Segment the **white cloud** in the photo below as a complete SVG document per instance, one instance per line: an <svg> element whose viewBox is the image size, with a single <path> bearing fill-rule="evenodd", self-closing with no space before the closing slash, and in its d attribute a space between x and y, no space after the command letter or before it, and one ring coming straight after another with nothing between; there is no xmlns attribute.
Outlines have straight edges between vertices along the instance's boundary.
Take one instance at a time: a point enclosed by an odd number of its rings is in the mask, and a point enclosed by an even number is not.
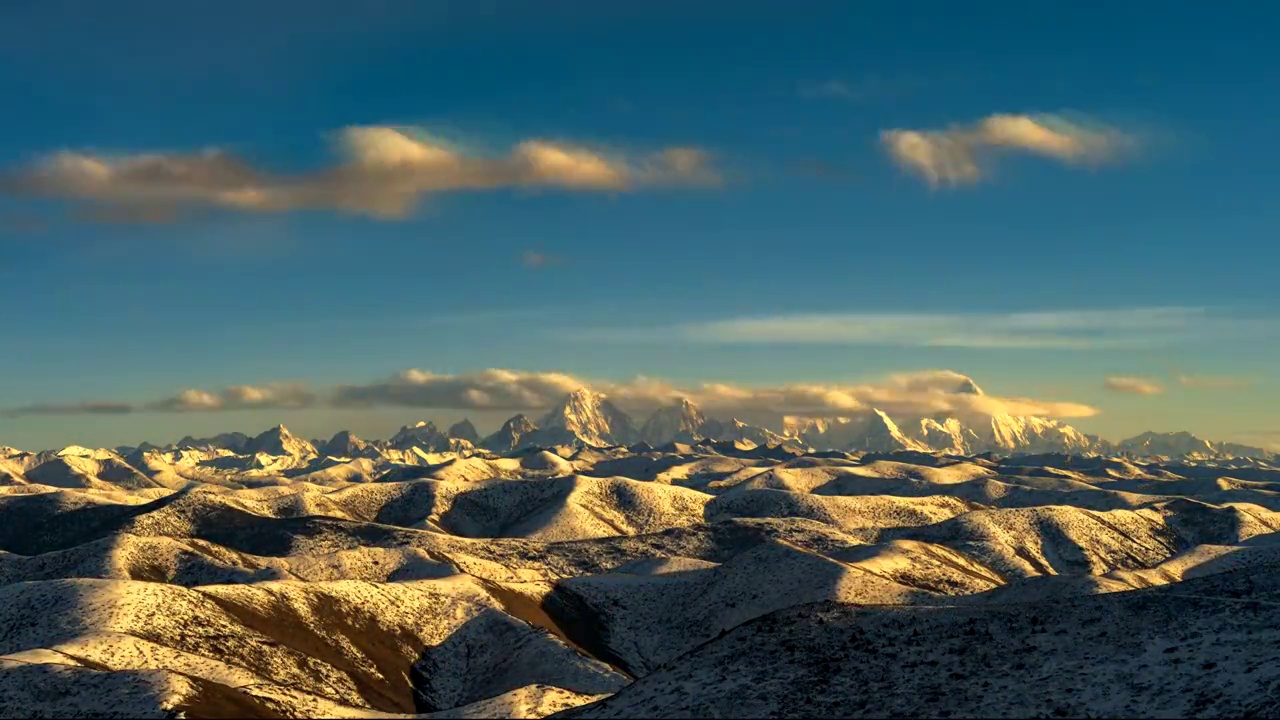
<svg viewBox="0 0 1280 720"><path fill-rule="evenodd" d="M223 151L110 155L70 151L57 152L0 181L0 190L81 202L89 215L106 219L166 221L189 211L217 209L247 212L282 212L300 209L331 209L383 219L408 217L423 197L432 193L517 187L613 192L634 190L650 186L709 186L720 182L707 153L697 148L671 147L639 157L545 139L531 139L518 143L505 157L463 152L413 129L382 126L348 127L335 134L339 162L311 173L284 176L263 171Z"/></svg>
<svg viewBox="0 0 1280 720"><path fill-rule="evenodd" d="M1117 392L1149 396L1165 393L1165 387L1157 381L1150 378L1135 376L1110 376L1105 379L1104 384L1107 389Z"/></svg>
<svg viewBox="0 0 1280 720"><path fill-rule="evenodd" d="M565 334L570 338L595 341L673 341L732 344L765 343L942 347L1002 349L1077 349L1138 348L1225 333L1237 329L1259 329L1263 326L1233 319L1216 317L1197 307L1142 308L1014 313L818 313L739 318L644 328L609 328L574 330Z"/></svg>
<svg viewBox="0 0 1280 720"><path fill-rule="evenodd" d="M1135 139L1115 128L1076 121L1053 115L994 114L969 125L958 125L942 130L891 129L881 132L881 141L893 160L906 171L918 175L932 186L971 184L986 176L994 156L1002 152L1018 152L1040 156L1071 164L1095 165L1115 159L1135 146Z"/></svg>
<svg viewBox="0 0 1280 720"><path fill-rule="evenodd" d="M317 395L301 383L274 383L261 386L240 385L228 387L218 392L192 388L184 390L172 397L146 404L143 409L162 412L192 412L260 409L292 409L309 407L317 401Z"/></svg>

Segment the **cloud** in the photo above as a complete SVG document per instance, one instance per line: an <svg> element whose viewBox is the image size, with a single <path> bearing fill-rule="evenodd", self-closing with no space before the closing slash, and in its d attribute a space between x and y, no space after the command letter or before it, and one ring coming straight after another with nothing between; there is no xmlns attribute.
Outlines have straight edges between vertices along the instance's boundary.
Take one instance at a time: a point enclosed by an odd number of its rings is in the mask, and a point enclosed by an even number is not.
<svg viewBox="0 0 1280 720"><path fill-rule="evenodd" d="M408 369L384 381L363 385L341 385L336 388L333 400L337 406L356 407L387 405L396 406L507 410L519 410L550 407L565 395L584 385L582 381L565 374L529 372L501 369L490 369L468 374L444 375L417 369Z"/></svg>
<svg viewBox="0 0 1280 720"><path fill-rule="evenodd" d="M998 154L1011 152L1035 155L1074 165L1097 165L1114 160L1135 146L1135 138L1115 128L1072 120L1054 115L994 114L969 125L956 125L943 130L892 129L881 132L881 142L892 159L904 170L922 178L932 186L973 184L990 173L990 164Z"/></svg>
<svg viewBox="0 0 1280 720"><path fill-rule="evenodd" d="M166 222L191 212L215 210L264 213L311 209L333 210L387 220L411 216L422 198L435 193L513 188L546 188L588 192L623 192L658 186L715 186L721 181L706 151L690 147L671 147L640 157L546 139L530 139L517 143L506 155L492 156L459 150L416 129L381 126L347 127L332 136L338 157L336 163L305 174L281 175L262 170L224 151L215 149L192 153L152 153L109 155L66 150L57 152L0 179L0 192L62 199L78 204L80 216L96 220Z"/></svg>
<svg viewBox="0 0 1280 720"><path fill-rule="evenodd" d="M1105 379L1104 385L1107 389L1117 392L1149 396L1165 393L1165 388L1161 383L1149 378L1133 376L1110 376Z"/></svg>
<svg viewBox="0 0 1280 720"><path fill-rule="evenodd" d="M1225 376L1197 376L1177 375L1176 380L1181 386L1199 389L1240 389L1250 387L1253 382L1248 378Z"/></svg>
<svg viewBox="0 0 1280 720"><path fill-rule="evenodd" d="M6 410L3 414L9 417L44 416L77 415L114 415L131 413L135 409L132 405L125 403L98 401L87 401L85 402L60 404L54 403L33 404Z"/></svg>
<svg viewBox="0 0 1280 720"><path fill-rule="evenodd" d="M337 385L327 393L317 393L298 383L233 386L217 392L188 388L164 400L142 404L90 403L59 405L34 405L8 411L9 415L151 412L211 412L235 410L305 408L325 400L333 406L350 408L397 407L509 412L542 411L559 403L566 395L584 386L605 394L626 410L641 413L687 398L715 415L830 415L877 408L897 417L926 416L987 417L1004 414L1068 418L1093 416L1098 410L1080 403L996 396L985 393L971 378L948 369L894 374L877 383L792 383L762 386L715 382L682 385L643 376L626 381L592 380L564 373L492 369L460 374L442 374L412 368L375 383Z"/></svg>
<svg viewBox="0 0 1280 720"><path fill-rule="evenodd" d="M380 382L363 385L345 385L335 389L334 404L347 407L389 406L481 410L534 411L551 407L569 393L584 386L606 394L625 409L638 411L650 409L686 398L710 411L785 414L831 414L875 407L891 414L981 416L1008 414L1060 417L1088 417L1097 413L1095 408L1077 403L986 395L969 377L948 370L893 375L881 384L829 384L811 383L758 386L711 382L688 386L642 377L625 382L593 381L562 373L492 369L451 376L412 369Z"/></svg>
<svg viewBox="0 0 1280 720"><path fill-rule="evenodd" d="M525 252L521 257L521 263L527 267L532 268L540 268L560 263L561 259L555 256L531 250Z"/></svg>
<svg viewBox="0 0 1280 720"><path fill-rule="evenodd" d="M847 83L840 80L832 79L823 82L802 84L799 90L799 94L802 98L811 99L834 99L855 100L861 98L861 94L857 92Z"/></svg>
<svg viewBox="0 0 1280 720"><path fill-rule="evenodd" d="M824 81L803 83L798 87L798 93L801 98L812 100L840 100L852 102L862 102L874 99L901 95L918 90L922 83L920 79L902 75L891 77L867 75L852 81L832 78Z"/></svg>
<svg viewBox="0 0 1280 720"><path fill-rule="evenodd" d="M1083 349L1138 348L1212 336L1222 337L1238 330L1255 332L1267 326L1232 318L1217 317L1200 308L1160 307L1142 308L1014 313L819 313L737 318L644 328L588 328L565 333L568 338L594 341L653 342L677 341L728 344L760 344L765 343L941 347L999 349Z"/></svg>
<svg viewBox="0 0 1280 720"><path fill-rule="evenodd" d="M144 409L162 412L188 412L260 409L294 409L310 407L317 401L317 395L301 383L274 383L262 386L240 385L228 387L218 392L196 389L187 389L170 398L147 404Z"/></svg>

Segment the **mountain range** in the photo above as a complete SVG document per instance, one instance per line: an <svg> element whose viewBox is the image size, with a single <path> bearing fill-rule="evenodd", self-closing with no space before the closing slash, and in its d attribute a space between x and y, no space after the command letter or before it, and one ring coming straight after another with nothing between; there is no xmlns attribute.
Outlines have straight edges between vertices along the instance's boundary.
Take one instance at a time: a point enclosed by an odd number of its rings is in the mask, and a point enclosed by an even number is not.
<svg viewBox="0 0 1280 720"><path fill-rule="evenodd" d="M920 423L872 412L843 419L789 419L777 433L741 422L711 420L688 401L660 409L638 426L599 395L578 391L537 421L519 415L485 439L468 423L407 425L388 440L366 441L344 431L325 441L307 441L279 425L255 436L229 433L168 448L94 449L78 446L34 453L0 447L0 717L292 718L799 717L1280 717L1280 662L1280 463L1222 454L1224 447L1181 435L1143 435L1130 443L1144 454L1186 449L1199 456L1128 458L1096 453L1027 452L1081 441L1067 426L1033 419ZM928 450L934 443L1023 448L965 456ZM857 450L804 451L816 441Z"/></svg>
<svg viewBox="0 0 1280 720"><path fill-rule="evenodd" d="M125 455L139 450L218 449L249 455L261 453L277 456L379 457L385 454L461 452L478 449L496 453L561 446L615 447L645 444L655 448L670 444L726 441L787 448L799 452L843 451L888 452L913 451L967 456L988 453L1004 455L1053 453L1203 459L1232 457L1270 459L1276 454L1263 448L1201 439L1187 432L1147 433L1116 442L1085 434L1058 420L1032 416L995 415L964 418L945 416L890 417L886 412L873 408L843 417L784 417L776 430L735 419L712 419L687 398L657 409L639 424L602 394L583 388L573 392L535 421L522 413L509 418L496 432L482 438L469 420L462 420L444 431L429 421L403 427L388 440L363 440L344 430L327 440L302 441L276 428L254 437L235 432L199 439L188 436L164 448L148 443L116 449ZM981 394L975 384L964 391Z"/></svg>

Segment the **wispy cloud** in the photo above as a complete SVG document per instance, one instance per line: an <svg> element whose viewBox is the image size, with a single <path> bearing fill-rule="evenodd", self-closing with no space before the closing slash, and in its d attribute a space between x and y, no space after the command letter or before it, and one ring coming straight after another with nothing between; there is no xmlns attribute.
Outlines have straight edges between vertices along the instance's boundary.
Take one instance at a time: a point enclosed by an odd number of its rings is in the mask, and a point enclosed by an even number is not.
<svg viewBox="0 0 1280 720"><path fill-rule="evenodd" d="M1007 349L1111 349L1140 348L1228 334L1238 329L1263 327L1255 322L1215 316L1200 308L1157 307L1147 308L1009 313L826 313L750 317L652 327L578 329L565 334L571 338L594 341L654 342L673 341L731 344L751 343L907 346Z"/></svg>
<svg viewBox="0 0 1280 720"><path fill-rule="evenodd" d="M801 83L798 88L798 95L802 98L812 100L839 100L851 102L864 102L896 96L913 91L921 85L920 79L900 75L887 77L873 74L869 74L853 79L830 78L822 81Z"/></svg>
<svg viewBox="0 0 1280 720"><path fill-rule="evenodd" d="M1051 115L995 114L968 125L957 125L939 130L892 129L881 132L881 142L893 160L905 171L920 177L932 186L973 184L987 176L996 157L1003 153L1021 153L1035 155L1074 165L1096 166L1116 159L1136 146L1136 139L1114 127Z"/></svg>
<svg viewBox="0 0 1280 720"><path fill-rule="evenodd" d="M344 408L401 407L499 411L537 411L551 407L572 391L585 387L604 393L628 411L645 411L686 398L712 412L808 415L837 414L873 408L904 416L930 416L987 417L1004 414L1056 417L1088 417L1098 410L1082 403L987 395L970 377L946 370L894 374L877 383L847 384L797 383L757 386L717 382L682 385L643 376L628 381L594 380L563 373L493 369L450 375L412 368L372 383L339 385L321 394L296 384L233 387L220 392L186 390L161 401L136 404L111 404L115 412L191 412L304 407L321 402ZM33 408L45 408L45 414L78 414L102 412L106 404L83 403L71 405L30 406L9 411L10 415L34 414Z"/></svg>
<svg viewBox="0 0 1280 720"><path fill-rule="evenodd" d="M166 412L191 412L260 409L293 409L310 407L317 402L318 396L303 383L288 382L263 385L242 385L232 386L216 392L193 388L184 390L172 397L147 404L144 409Z"/></svg>
<svg viewBox="0 0 1280 720"><path fill-rule="evenodd" d="M40 403L8 409L2 413L9 417L76 415L111 415L128 414L134 411L132 404L106 401L85 401L74 403Z"/></svg>
<svg viewBox="0 0 1280 720"><path fill-rule="evenodd" d="M559 257L536 251L530 250L522 254L521 259L521 263L527 267L536 269L558 264L563 261Z"/></svg>
<svg viewBox="0 0 1280 720"><path fill-rule="evenodd" d="M855 90L850 84L844 81L835 79L830 79L825 81L813 83L803 83L799 88L798 93L802 98L811 99L829 98L849 100L858 100L864 96Z"/></svg>
<svg viewBox="0 0 1280 720"><path fill-rule="evenodd" d="M333 135L339 161L312 172L292 175L273 174L223 150L182 153L159 152L116 155L66 150L51 154L30 165L0 177L0 192L56 198L73 202L82 217L115 221L168 222L186 213L213 210L245 212L284 212L303 209L328 209L386 220L410 216L422 198L433 193L486 190L511 187L557 189L588 192L622 192L657 186L716 186L720 180L706 151L691 147L670 147L638 156L575 144L536 138L519 142L504 155L491 156L455 148L414 128L369 126L345 128Z"/></svg>
<svg viewBox="0 0 1280 720"><path fill-rule="evenodd" d="M1250 387L1254 382L1249 378L1229 376L1191 376L1178 374L1175 378L1179 385L1190 388L1201 389L1241 389Z"/></svg>
<svg viewBox="0 0 1280 720"><path fill-rule="evenodd" d="M2 414L9 417L73 415L124 414L139 412L171 412L175 413L265 409L296 409L312 407L320 397L303 383L281 382L262 385L237 385L214 391L192 388L183 390L170 397L143 403L107 401L89 401L73 403L40 403L5 410Z"/></svg>
<svg viewBox="0 0 1280 720"><path fill-rule="evenodd" d="M1165 386L1154 379L1137 376L1110 376L1105 379L1104 387L1109 390L1117 392L1147 396L1165 393Z"/></svg>

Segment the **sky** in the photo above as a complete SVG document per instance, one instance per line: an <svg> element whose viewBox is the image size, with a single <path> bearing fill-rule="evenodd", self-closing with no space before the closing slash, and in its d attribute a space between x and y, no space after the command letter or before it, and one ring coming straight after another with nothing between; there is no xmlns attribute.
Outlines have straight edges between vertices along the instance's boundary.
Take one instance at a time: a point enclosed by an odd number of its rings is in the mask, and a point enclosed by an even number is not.
<svg viewBox="0 0 1280 720"><path fill-rule="evenodd" d="M558 390L586 382L637 407L688 393L733 412L823 412L919 400L903 378L945 370L971 377L1003 406L1053 414L1082 430L1117 439L1151 429L1261 445L1280 443L1278 204L1280 145L1274 139L1280 57L1268 37L1280 10L1255 1L1205 4L1027 3L668 2L326 0L198 3L17 0L0 4L0 177L0 445L47 447L172 441L186 434L260 430L280 422L313 438L346 428L377 438L417 419L475 418L482 430L553 401Z"/></svg>

